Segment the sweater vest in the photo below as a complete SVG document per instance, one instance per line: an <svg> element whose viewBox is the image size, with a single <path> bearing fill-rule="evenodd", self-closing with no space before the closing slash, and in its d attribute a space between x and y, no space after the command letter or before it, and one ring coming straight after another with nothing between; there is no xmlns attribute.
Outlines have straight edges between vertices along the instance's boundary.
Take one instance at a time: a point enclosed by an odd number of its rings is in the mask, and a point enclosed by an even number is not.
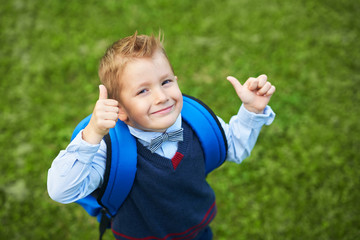
<svg viewBox="0 0 360 240"><path fill-rule="evenodd" d="M215 216L216 212L215 197L214 192L206 181L204 154L198 138L189 125L183 121L182 123L184 130L184 140L178 143L178 151L172 159L168 159L150 151L137 141L137 170L132 189L112 221L112 229L114 236L119 239L199 239L208 225Z"/></svg>
<svg viewBox="0 0 360 240"><path fill-rule="evenodd" d="M125 123L118 121L115 127L110 129L109 133L104 138L107 148L106 165L103 185L91 194L77 201L91 216L95 216L100 223L99 227L100 239L101 240L106 228L110 228L112 221L132 189L137 169L138 154L136 140L130 133ZM208 106L199 100L187 95L183 95L183 101L182 118L192 129L200 142L203 154L203 159L205 162L205 175L220 166L224 161L226 157L227 145L226 137L221 125L216 116ZM79 123L73 132L72 139L84 128L85 128L91 119L91 114ZM178 153L171 161L176 165L181 159ZM209 215L212 214L210 209Z"/></svg>

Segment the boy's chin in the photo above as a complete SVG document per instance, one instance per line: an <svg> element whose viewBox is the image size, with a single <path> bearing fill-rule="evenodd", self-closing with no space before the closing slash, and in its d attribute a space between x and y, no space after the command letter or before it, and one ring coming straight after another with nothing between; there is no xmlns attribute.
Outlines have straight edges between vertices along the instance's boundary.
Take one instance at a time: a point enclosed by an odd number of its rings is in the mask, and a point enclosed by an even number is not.
<svg viewBox="0 0 360 240"><path fill-rule="evenodd" d="M169 127L173 125L174 124L168 124L156 126L147 126L133 125L127 124L130 126L143 131L148 132L165 132Z"/></svg>
<svg viewBox="0 0 360 240"><path fill-rule="evenodd" d="M178 114L177 116L173 115L174 116L169 116L161 118L153 119L151 121L145 122L142 124L132 121L128 121L126 124L132 127L139 129L143 131L152 132L164 132L170 127L175 124L176 120L177 122Z"/></svg>
<svg viewBox="0 0 360 240"><path fill-rule="evenodd" d="M173 121L167 123L161 124L154 126L152 126L148 128L143 128L144 131L159 132L164 132L176 122L176 121L177 120Z"/></svg>
<svg viewBox="0 0 360 240"><path fill-rule="evenodd" d="M175 123L171 123L173 124L168 124L164 125L151 128L150 128L144 131L159 132L164 132Z"/></svg>

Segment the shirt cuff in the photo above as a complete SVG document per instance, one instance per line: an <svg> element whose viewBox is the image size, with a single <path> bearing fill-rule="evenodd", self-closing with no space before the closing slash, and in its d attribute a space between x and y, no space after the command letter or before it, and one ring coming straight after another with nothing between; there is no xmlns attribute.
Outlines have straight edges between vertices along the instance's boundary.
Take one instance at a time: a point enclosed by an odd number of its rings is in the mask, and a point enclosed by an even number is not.
<svg viewBox="0 0 360 240"><path fill-rule="evenodd" d="M274 120L276 114L273 111L270 106L267 105L264 110L263 113L259 114L254 113L249 111L245 108L243 104L242 104L239 110L237 115L240 121L245 125L251 128L259 128L263 126L264 124L266 125L270 125Z"/></svg>
<svg viewBox="0 0 360 240"><path fill-rule="evenodd" d="M78 159L80 162L87 163L91 163L94 155L99 150L100 146L100 144L91 144L82 139L82 134L83 130L82 129L68 146L66 149L67 152L72 153L78 153Z"/></svg>

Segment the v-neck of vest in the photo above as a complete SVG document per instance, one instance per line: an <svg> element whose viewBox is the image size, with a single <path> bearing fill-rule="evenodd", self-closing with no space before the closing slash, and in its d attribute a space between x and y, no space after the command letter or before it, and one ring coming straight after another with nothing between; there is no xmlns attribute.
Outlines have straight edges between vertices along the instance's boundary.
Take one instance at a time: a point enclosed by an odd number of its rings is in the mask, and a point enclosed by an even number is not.
<svg viewBox="0 0 360 240"><path fill-rule="evenodd" d="M183 141L179 142L177 151L172 159L167 158L160 155L156 153L151 153L151 151L140 143L141 142L137 141L138 154L139 154L143 157L151 162L155 165L161 167L170 168L174 171L175 171L178 165L179 165L187 150L191 141L191 137L190 134L191 128L188 124L183 121L182 122L184 128L183 137ZM184 124L188 125L185 128Z"/></svg>

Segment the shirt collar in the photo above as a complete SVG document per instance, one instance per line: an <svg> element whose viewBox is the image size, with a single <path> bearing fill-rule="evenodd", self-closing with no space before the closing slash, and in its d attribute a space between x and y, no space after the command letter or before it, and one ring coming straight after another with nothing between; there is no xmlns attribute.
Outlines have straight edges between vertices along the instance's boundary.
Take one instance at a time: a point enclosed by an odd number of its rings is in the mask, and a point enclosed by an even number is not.
<svg viewBox="0 0 360 240"><path fill-rule="evenodd" d="M161 135L164 132L157 132L145 131L132 127L128 125L129 130L132 135L137 138L141 140L142 143L146 146L150 144L151 140L152 139ZM181 114L179 114L174 124L168 128L165 132L172 132L177 130L181 128Z"/></svg>

